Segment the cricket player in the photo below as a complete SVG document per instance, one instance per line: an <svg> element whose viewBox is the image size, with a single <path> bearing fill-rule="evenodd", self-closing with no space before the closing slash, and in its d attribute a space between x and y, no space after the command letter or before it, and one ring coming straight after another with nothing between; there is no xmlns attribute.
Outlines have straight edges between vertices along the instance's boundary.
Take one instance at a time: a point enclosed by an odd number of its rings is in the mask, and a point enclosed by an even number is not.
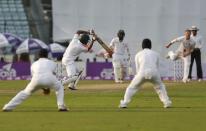
<svg viewBox="0 0 206 131"><path fill-rule="evenodd" d="M179 37L173 40L167 45L166 44L166 48L169 48L172 44L176 43L180 43L179 47L176 52L170 51L169 50L167 57L165 58L169 58L174 61L178 59L182 59L184 62L184 72L182 81L185 83L190 81L188 80L189 70L191 56L191 53L194 49L195 45L195 41L190 37L191 33L190 29L186 29L184 33L184 36Z"/></svg>
<svg viewBox="0 0 206 131"><path fill-rule="evenodd" d="M135 61L136 67L137 72L135 76L127 88L124 97L124 99L120 101L120 103L119 107L122 108L126 108L128 104L131 100L134 94L140 89L141 85L145 83L146 82L150 82L154 84L154 88L159 96L160 100L163 102L164 106L164 108L166 108L170 107L172 102L170 100L167 94L164 83L161 80L158 68L159 68L159 54L152 50L151 51L152 46L151 41L150 39L144 39L142 42L142 48L143 50L137 53L135 57Z"/></svg>
<svg viewBox="0 0 206 131"><path fill-rule="evenodd" d="M117 34L117 37L113 38L110 44L110 48L113 50L112 61L113 66L114 70L115 82L118 83L122 83L124 78L128 73L128 69L129 63L128 65L130 58L130 54L128 46L125 42L123 42L125 35L125 34L124 30L119 30Z"/></svg>
<svg viewBox="0 0 206 131"><path fill-rule="evenodd" d="M92 47L95 40L94 39L90 40L90 36L88 35L94 35L94 31L93 30L89 31L78 30L74 36L72 40L66 50L64 54L63 53L62 64L66 66L67 76L69 77L64 77L63 80L63 85L68 85L69 89L74 90L76 90L76 87L77 83L79 80L83 71L78 69L75 63L75 59L83 52L89 52Z"/></svg>
<svg viewBox="0 0 206 131"><path fill-rule="evenodd" d="M196 26L192 26L190 30L191 30L192 34L191 32L191 38L196 42L194 50L191 54L191 61L190 65L189 74L188 78L191 79L192 79L192 69L194 61L195 59L196 64L197 74L197 78L199 82L202 80L203 76L201 61L201 49L203 45L203 40L202 36L197 33L199 30Z"/></svg>
<svg viewBox="0 0 206 131"><path fill-rule="evenodd" d="M5 111L12 111L16 106L20 104L31 95L31 94L40 89L44 89L43 90L45 94L49 94L50 92L50 88L53 88L56 92L57 102L58 110L61 111L67 111L67 109L64 103L64 90L63 86L60 81L58 81L55 75L55 72L56 64L52 61L48 59L48 52L46 49L42 49L39 53L39 59L31 65L31 70L32 78L30 82L26 87L26 88L18 93L14 98L9 101L9 103L5 104L2 110Z"/></svg>

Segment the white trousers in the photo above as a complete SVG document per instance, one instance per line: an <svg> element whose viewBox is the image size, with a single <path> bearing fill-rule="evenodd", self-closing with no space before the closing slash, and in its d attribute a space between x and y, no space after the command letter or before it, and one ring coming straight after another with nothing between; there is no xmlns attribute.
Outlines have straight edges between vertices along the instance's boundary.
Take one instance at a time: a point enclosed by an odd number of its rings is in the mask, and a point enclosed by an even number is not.
<svg viewBox="0 0 206 131"><path fill-rule="evenodd" d="M154 88L160 99L163 104L166 104L171 103L171 102L167 94L167 91L166 91L164 83L162 82L159 74L157 73L159 72L154 72L150 70L151 71L146 71L139 73L136 75L135 76L127 88L125 92L124 99L121 104L127 105L131 100L133 96L140 88L143 83L148 82L152 82L150 83L154 84Z"/></svg>
<svg viewBox="0 0 206 131"><path fill-rule="evenodd" d="M57 104L58 108L61 108L65 106L64 101L64 89L60 81L58 81L55 75L51 74L41 74L43 75L33 76L33 77L30 82L26 87L25 89L21 91L13 98L9 101L10 102L4 105L3 110L11 110L15 108L16 106L20 104L26 99L34 92L39 89L44 88L53 88L55 91L57 99Z"/></svg>
<svg viewBox="0 0 206 131"><path fill-rule="evenodd" d="M77 67L75 63L76 62L70 62L70 63L64 60L63 59L62 63L66 68L67 76L69 76L64 78L62 83L64 84L62 85L67 85L68 83L70 87L73 87L75 83L74 82L78 77L77 78L78 71Z"/></svg>
<svg viewBox="0 0 206 131"><path fill-rule="evenodd" d="M128 75L128 63L127 58L123 55L113 54L112 58L113 57L112 61L114 72L115 82L119 82L123 80L124 78L124 77Z"/></svg>
<svg viewBox="0 0 206 131"><path fill-rule="evenodd" d="M184 70L183 77L183 81L186 81L188 79L189 71L190 63L191 59L191 55L189 55L185 57L180 57L179 58L178 53L171 51L169 52L168 53L168 54L171 60L173 60L173 61L178 59L182 59L184 63Z"/></svg>

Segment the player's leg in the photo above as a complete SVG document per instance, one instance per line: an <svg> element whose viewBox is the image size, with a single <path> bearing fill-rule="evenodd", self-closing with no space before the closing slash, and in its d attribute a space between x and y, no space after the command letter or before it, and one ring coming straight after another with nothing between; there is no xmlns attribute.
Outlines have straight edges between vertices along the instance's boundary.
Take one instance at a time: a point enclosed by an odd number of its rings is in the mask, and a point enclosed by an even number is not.
<svg viewBox="0 0 206 131"><path fill-rule="evenodd" d="M112 63L113 65L114 73L115 81L116 83L120 83L122 80L122 74L121 70L122 72L121 68L121 64L119 60L113 59Z"/></svg>
<svg viewBox="0 0 206 131"><path fill-rule="evenodd" d="M190 55L182 58L184 62L184 69L183 78L182 80L185 84L188 80L188 78L189 72L190 62L191 56Z"/></svg>
<svg viewBox="0 0 206 131"><path fill-rule="evenodd" d="M58 81L54 76L49 79L52 79L53 83L53 85L52 86L55 90L57 101L58 110L61 111L67 111L68 110L65 105L64 100L64 88L60 81Z"/></svg>
<svg viewBox="0 0 206 131"><path fill-rule="evenodd" d="M178 53L177 52L169 51L167 56L165 57L170 59L173 60L173 61L178 59Z"/></svg>
<svg viewBox="0 0 206 131"><path fill-rule="evenodd" d="M193 51L191 54L191 60L190 64L189 71L188 79L192 79L192 69L195 58L195 53ZM196 63L197 63L197 62L196 61Z"/></svg>
<svg viewBox="0 0 206 131"><path fill-rule="evenodd" d="M75 80L77 80L78 76L76 73L77 73L77 70L75 64L74 63L72 64L67 64L66 66L67 76L63 78L62 83L64 85L68 85L69 88L74 89L75 88L74 85Z"/></svg>
<svg viewBox="0 0 206 131"><path fill-rule="evenodd" d="M140 87L140 86L144 81L144 80L140 75L136 75L131 82L127 88L124 95L124 99L120 101L120 103L119 107L122 108L126 108L129 103L134 95L138 90Z"/></svg>
<svg viewBox="0 0 206 131"><path fill-rule="evenodd" d="M199 48L197 49L196 50L195 58L196 62L197 76L199 81L201 81L201 80L203 77L202 69L201 60L201 52Z"/></svg>
<svg viewBox="0 0 206 131"><path fill-rule="evenodd" d="M166 108L170 107L172 103L169 98L167 94L167 92L164 84L161 80L160 76L158 75L154 77L153 76L152 83L155 85L154 88L159 97L161 101L162 103L163 101L164 107L165 108Z"/></svg>
<svg viewBox="0 0 206 131"><path fill-rule="evenodd" d="M17 95L10 100L9 103L5 104L2 110L5 111L12 111L16 106L20 104L31 95L32 92L34 92L36 84L35 82L31 81L24 90L20 91Z"/></svg>
<svg viewBox="0 0 206 131"><path fill-rule="evenodd" d="M77 76L78 76L76 80L74 82L74 87L77 87L77 85L83 73L84 69L85 68L83 68L79 70Z"/></svg>
<svg viewBox="0 0 206 131"><path fill-rule="evenodd" d="M121 63L122 69L121 67L122 71L122 77L123 81L124 79L129 77L129 60L128 62L127 58L123 58L125 59L122 59L122 65Z"/></svg>

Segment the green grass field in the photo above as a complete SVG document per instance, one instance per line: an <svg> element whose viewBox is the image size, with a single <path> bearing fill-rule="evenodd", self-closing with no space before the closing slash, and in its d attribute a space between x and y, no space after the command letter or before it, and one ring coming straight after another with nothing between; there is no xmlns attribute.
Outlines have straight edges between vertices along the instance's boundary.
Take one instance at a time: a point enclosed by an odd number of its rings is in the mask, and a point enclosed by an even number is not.
<svg viewBox="0 0 206 131"><path fill-rule="evenodd" d="M80 81L79 86L79 90L75 91L66 90L65 95L65 102L70 109L70 112L58 112L56 105L56 98L53 91L49 96L45 96L40 92L35 92L32 96L19 106L12 112L0 112L0 131L202 131L206 130L206 126L205 122L206 118L206 82L192 82L187 84L179 83L165 82L167 87L168 93L173 102L173 107L168 109L164 109L155 92L150 84L146 84L134 97L127 109L119 109L118 107L120 99L122 98L126 87L129 83L119 84L114 84L113 81ZM1 108L19 91L25 87L28 81L0 81L0 104Z"/></svg>

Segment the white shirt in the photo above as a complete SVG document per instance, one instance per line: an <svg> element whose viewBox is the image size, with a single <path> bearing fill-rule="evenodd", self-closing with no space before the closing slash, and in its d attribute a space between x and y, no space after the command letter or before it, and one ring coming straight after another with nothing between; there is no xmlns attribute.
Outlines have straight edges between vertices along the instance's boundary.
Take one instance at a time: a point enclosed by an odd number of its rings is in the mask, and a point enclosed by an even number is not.
<svg viewBox="0 0 206 131"><path fill-rule="evenodd" d="M179 37L171 41L171 43L180 42L180 45L177 51L179 52L183 52L184 49L190 49L195 47L195 41L191 38L188 40L185 39L185 36L180 36L182 37Z"/></svg>
<svg viewBox="0 0 206 131"><path fill-rule="evenodd" d="M56 67L56 63L51 60L50 60L46 58L40 58L40 59L34 62L31 66L31 72L32 76L36 76L44 74L53 74L55 71Z"/></svg>
<svg viewBox="0 0 206 131"><path fill-rule="evenodd" d="M110 47L114 49L113 50L114 54L119 55L126 55L128 53L129 56L130 54L129 53L129 49L126 43L122 42L120 42L118 37L114 37L116 38L113 38L110 44Z"/></svg>
<svg viewBox="0 0 206 131"><path fill-rule="evenodd" d="M79 35L77 34L75 34L72 40L66 50L63 56L62 61L64 63L70 64L74 63L74 60L81 54L79 53L86 52L88 51L88 48L82 44L79 40Z"/></svg>
<svg viewBox="0 0 206 131"><path fill-rule="evenodd" d="M202 47L203 41L202 36L201 36L197 34L196 36L191 35L191 38L195 41L196 45L195 43L195 48L197 48L201 49Z"/></svg>
<svg viewBox="0 0 206 131"><path fill-rule="evenodd" d="M146 49L144 49L136 54L135 59L135 61L137 73L141 73L146 71L157 72L157 71L159 67L159 54L156 52L150 49L144 48Z"/></svg>

